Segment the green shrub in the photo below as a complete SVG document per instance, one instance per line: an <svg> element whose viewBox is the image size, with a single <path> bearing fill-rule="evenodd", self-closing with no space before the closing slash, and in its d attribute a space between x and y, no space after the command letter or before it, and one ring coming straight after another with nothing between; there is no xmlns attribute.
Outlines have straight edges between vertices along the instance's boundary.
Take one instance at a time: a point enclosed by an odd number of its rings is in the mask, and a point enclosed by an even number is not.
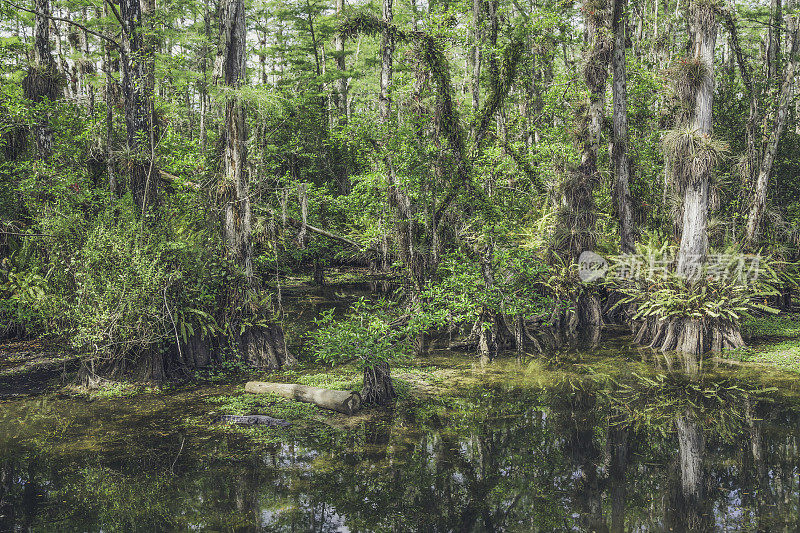
<svg viewBox="0 0 800 533"><path fill-rule="evenodd" d="M408 356L411 348L407 328L396 327L392 325L392 316L389 311L389 304L384 301L373 303L361 297L352 306L347 316L341 319L334 316L334 308L323 313L316 321L317 329L311 334L310 345L316 357L320 362L331 365L355 360L359 368L370 367L380 363L402 359Z"/></svg>

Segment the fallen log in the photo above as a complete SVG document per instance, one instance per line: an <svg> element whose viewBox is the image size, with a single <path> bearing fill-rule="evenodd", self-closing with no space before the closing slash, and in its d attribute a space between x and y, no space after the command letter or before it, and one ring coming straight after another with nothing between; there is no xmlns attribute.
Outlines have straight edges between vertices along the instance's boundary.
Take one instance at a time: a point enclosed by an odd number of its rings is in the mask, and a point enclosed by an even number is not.
<svg viewBox="0 0 800 533"><path fill-rule="evenodd" d="M291 423L283 419L279 419L264 415L222 415L213 420L216 422L223 422L236 425L266 425L271 427L280 426L284 427L292 425Z"/></svg>
<svg viewBox="0 0 800 533"><path fill-rule="evenodd" d="M356 392L332 390L296 384L276 383L259 382L251 381L245 385L245 392L265 394L273 393L285 398L313 404L323 408L351 415L360 410L361 406L361 396Z"/></svg>

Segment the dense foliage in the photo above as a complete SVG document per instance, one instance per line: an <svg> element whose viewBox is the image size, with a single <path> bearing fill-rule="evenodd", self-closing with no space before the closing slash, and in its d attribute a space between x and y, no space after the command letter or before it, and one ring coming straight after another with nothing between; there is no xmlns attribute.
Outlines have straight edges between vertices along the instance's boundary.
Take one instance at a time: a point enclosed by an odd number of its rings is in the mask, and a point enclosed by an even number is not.
<svg viewBox="0 0 800 533"><path fill-rule="evenodd" d="M0 336L49 336L67 340L85 359L88 374L137 372L145 378L237 357L254 366L278 367L294 362L280 328L281 288L287 276L302 274L322 284L326 267L357 267L400 278L399 305L389 314L363 302L343 324L326 315L311 345L324 361L355 358L371 369L413 346L419 354L444 335L491 358L502 348L533 349L609 322L669 321L724 317L722 346L735 345L744 311L791 308L800 236L800 100L797 95L798 7L707 1L600 2L502 1L411 4L236 0L239 11L217 2L106 2L102 7L79 0L0 2ZM656 246L675 245L669 277L604 284L582 282L575 264L582 250L616 257L644 235L658 236ZM717 253L768 254L772 265L764 284L732 285L686 275L686 264ZM686 335L686 350L702 352L709 342Z"/></svg>

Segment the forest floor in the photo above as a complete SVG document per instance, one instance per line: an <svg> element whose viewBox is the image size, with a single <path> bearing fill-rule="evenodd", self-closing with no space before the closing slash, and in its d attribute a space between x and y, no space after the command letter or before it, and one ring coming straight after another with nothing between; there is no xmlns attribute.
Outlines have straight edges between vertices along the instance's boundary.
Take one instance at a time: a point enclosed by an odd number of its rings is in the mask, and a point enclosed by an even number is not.
<svg viewBox="0 0 800 533"><path fill-rule="evenodd" d="M767 366L778 369L800 373L800 313L793 313L784 315L759 317L748 320L743 324L743 332L747 340L747 347L726 355L726 358L739 362Z"/></svg>

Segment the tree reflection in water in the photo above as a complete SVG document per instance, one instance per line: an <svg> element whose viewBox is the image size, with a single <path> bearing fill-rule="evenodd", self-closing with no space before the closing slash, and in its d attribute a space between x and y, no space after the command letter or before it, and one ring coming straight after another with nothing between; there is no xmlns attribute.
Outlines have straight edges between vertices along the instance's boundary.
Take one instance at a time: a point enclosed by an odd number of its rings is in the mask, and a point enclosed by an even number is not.
<svg viewBox="0 0 800 533"><path fill-rule="evenodd" d="M165 401L164 411L104 426L102 443L88 450L82 437L91 432L100 408L54 399L48 415L30 421L19 413L43 412L42 406L32 408L23 401L0 403L0 530L150 531L188 528L237 531L612 531L769 531L793 528L798 521L798 410L726 378L705 376L684 361L663 361L660 373L620 381L597 376L569 377L540 389L487 384L470 397L423 403L408 411L376 419L347 432L321 428L277 445L256 445L241 436L163 431L174 418L174 406ZM65 412L81 413L60 438L56 429ZM24 427L35 427L35 435L24 433Z"/></svg>

